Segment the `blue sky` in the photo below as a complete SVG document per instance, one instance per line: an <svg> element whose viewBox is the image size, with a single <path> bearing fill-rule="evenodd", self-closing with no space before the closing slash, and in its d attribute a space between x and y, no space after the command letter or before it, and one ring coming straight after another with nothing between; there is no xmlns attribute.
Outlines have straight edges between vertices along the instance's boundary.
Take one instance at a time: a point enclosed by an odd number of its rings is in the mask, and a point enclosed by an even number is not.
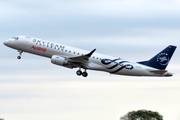
<svg viewBox="0 0 180 120"><path fill-rule="evenodd" d="M12 120L16 119L23 120L37 120L41 119L45 120L60 119L66 120L75 119L82 120L87 119L110 120L119 120L120 116L124 115L129 111L142 109L146 109L159 112L163 115L165 120L180 120L180 88L179 49L178 47L167 69L175 75L170 78L138 77L129 77L112 75L102 72L88 71L89 75L87 78L78 77L75 73L76 69L69 69L51 64L50 59L44 58L26 53L23 53L21 60L16 60L18 52L9 48L0 43L1 54L0 71L0 118L5 118L5 120ZM96 52L119 57L133 61L139 61L146 60L150 58L166 47L171 44L179 47L180 42L179 38L180 32L180 0L165 1L161 0L148 0L144 1L140 0L97 0L88 0L84 1L80 0L75 1L69 0L65 1L59 0L34 1L26 0L8 0L0 2L0 21L1 43L7 39L19 35L25 35L48 40L67 45L84 49L91 51L92 49L97 48Z"/></svg>

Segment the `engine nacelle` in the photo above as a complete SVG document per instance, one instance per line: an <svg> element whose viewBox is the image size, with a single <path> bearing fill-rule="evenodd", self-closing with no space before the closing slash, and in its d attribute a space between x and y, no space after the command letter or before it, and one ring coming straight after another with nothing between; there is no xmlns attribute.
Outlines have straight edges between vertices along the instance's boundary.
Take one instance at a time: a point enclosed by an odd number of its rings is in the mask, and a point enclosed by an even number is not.
<svg viewBox="0 0 180 120"><path fill-rule="evenodd" d="M74 68L73 64L72 64L65 59L65 58L55 55L54 54L51 58L51 63L58 65L59 65L70 68Z"/></svg>

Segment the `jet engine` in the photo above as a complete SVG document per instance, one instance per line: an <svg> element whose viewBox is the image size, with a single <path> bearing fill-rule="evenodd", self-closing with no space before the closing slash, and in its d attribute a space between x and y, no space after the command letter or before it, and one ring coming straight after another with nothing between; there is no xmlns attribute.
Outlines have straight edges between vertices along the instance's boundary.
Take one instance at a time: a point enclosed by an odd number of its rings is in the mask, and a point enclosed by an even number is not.
<svg viewBox="0 0 180 120"><path fill-rule="evenodd" d="M70 68L74 68L75 67L72 63L68 61L64 58L56 55L53 55L51 58L51 63L62 66Z"/></svg>

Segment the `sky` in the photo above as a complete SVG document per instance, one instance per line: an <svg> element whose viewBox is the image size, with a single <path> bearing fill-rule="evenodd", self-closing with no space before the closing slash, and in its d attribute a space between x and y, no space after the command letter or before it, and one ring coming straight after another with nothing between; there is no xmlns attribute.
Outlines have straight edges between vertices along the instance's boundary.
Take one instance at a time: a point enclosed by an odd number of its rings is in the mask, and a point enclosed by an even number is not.
<svg viewBox="0 0 180 120"><path fill-rule="evenodd" d="M142 109L156 111L163 115L165 120L180 120L180 62L179 52L180 38L180 0L87 0L65 0L48 0L42 1L38 0L34 1L28 0L8 0L4 1L0 1L0 31L1 35L0 40L1 41L0 48L1 52L0 57L0 118L7 120L53 120L57 119L68 120L117 120L130 111ZM110 75L109 73L93 71L88 70L88 78L79 77L75 73L77 69L70 69L51 64L50 59L41 57L27 53L23 53L21 60L17 60L18 52L3 45L3 41L18 35L25 35L47 40L83 49L90 51L96 48L96 52L112 56L120 57L124 59L136 62L150 59L152 57L169 45L176 45L177 48L167 68L169 72L173 73L174 77L137 77L114 75Z"/></svg>

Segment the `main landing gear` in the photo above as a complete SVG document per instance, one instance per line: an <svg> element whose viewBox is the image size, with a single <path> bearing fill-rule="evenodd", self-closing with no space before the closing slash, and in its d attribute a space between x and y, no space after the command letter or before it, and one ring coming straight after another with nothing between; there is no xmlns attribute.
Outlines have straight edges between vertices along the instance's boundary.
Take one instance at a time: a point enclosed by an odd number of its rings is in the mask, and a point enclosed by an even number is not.
<svg viewBox="0 0 180 120"><path fill-rule="evenodd" d="M21 59L21 54L24 52L20 50L18 50L19 54L19 56L17 56L17 59Z"/></svg>
<svg viewBox="0 0 180 120"><path fill-rule="evenodd" d="M87 74L86 69L83 73L80 69L75 73L79 76L83 75L81 76L86 77L88 76L88 72Z"/></svg>

